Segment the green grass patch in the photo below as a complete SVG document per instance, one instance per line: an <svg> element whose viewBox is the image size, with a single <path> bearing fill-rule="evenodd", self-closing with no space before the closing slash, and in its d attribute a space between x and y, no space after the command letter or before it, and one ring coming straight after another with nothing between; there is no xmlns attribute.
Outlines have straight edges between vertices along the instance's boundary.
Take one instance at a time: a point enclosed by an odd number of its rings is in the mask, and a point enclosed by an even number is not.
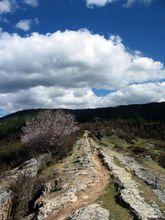
<svg viewBox="0 0 165 220"><path fill-rule="evenodd" d="M159 164L155 161L151 160L147 160L142 163L148 168L152 170L160 173L165 174L165 169L163 167L159 166Z"/></svg>
<svg viewBox="0 0 165 220"><path fill-rule="evenodd" d="M99 203L100 203L102 207L108 210L110 214L110 219L119 220L128 220L133 219L129 212L129 210L125 208L116 202L116 198L118 195L118 194L115 187L113 183L110 183L109 185L99 199Z"/></svg>

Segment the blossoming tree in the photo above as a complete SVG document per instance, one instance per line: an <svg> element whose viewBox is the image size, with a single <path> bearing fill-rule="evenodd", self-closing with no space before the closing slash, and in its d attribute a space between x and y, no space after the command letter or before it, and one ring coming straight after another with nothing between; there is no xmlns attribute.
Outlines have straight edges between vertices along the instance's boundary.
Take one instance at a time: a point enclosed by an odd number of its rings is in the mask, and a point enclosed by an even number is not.
<svg viewBox="0 0 165 220"><path fill-rule="evenodd" d="M22 135L21 136L21 140L23 144L30 145L36 145L40 145L44 147L53 147L57 148L62 146L70 135L74 133L79 129L76 121L73 115L70 114L60 110L55 112L50 110L45 110L47 111L41 111L37 116L27 120L26 125L23 129Z"/></svg>

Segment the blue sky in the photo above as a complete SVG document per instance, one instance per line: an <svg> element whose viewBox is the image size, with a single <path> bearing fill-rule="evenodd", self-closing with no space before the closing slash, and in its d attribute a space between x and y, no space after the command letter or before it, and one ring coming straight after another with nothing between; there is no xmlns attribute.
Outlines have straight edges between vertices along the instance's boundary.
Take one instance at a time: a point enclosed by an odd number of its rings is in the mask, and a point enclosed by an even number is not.
<svg viewBox="0 0 165 220"><path fill-rule="evenodd" d="M25 33L14 28L15 24L22 19L35 19L36 17L40 20L38 25L33 25L29 32L36 31L40 33L54 32L58 30L63 30L67 29L72 30L77 30L81 28L86 28L94 33L98 33L106 35L112 34L119 35L130 49L134 50L138 49L145 55L161 61L165 62L164 52L165 50L165 45L164 41L165 37L165 4L163 0L157 0L147 6L141 3L133 5L128 8L123 7L120 0L116 3L110 4L104 7L87 8L84 0L57 0L53 1L49 0L41 0L38 7L28 7L24 4L24 8L6 16L9 19L10 23L5 23L1 22L1 27L10 32L18 32L20 35Z"/></svg>
<svg viewBox="0 0 165 220"><path fill-rule="evenodd" d="M86 108L90 107L113 106L122 104L143 103L153 101L165 101L164 87L165 71L164 67L165 59L164 55L165 47L165 4L164 0L56 0L26 0L22 1L16 0L0 0L0 56L3 54L0 61L0 76L2 80L0 84L0 112L10 112L26 108L49 107ZM48 49L49 44L53 46ZM37 34L34 37L33 31ZM19 94L24 94L22 98ZM31 57L35 54L35 58ZM15 38L13 33L16 33Z"/></svg>

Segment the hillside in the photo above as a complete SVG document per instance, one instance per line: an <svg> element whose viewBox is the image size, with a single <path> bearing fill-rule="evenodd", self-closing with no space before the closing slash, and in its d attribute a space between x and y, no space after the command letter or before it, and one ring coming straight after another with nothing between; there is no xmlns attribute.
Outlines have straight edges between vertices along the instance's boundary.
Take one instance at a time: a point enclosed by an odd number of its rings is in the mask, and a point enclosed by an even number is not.
<svg viewBox="0 0 165 220"><path fill-rule="evenodd" d="M107 119L107 120L119 118L128 119L133 118L137 116L147 120L154 120L165 121L165 113L164 115L165 109L165 102L161 102L163 103L151 103L145 104L129 105L114 107L104 108L90 109L74 110L70 110L64 109L64 110L73 114L79 122L88 122L92 120L94 118ZM37 112L43 110L41 109L31 109L29 110L23 110L0 118L0 122L4 120L13 118L14 117L27 117L30 115L36 114Z"/></svg>
<svg viewBox="0 0 165 220"><path fill-rule="evenodd" d="M134 105L122 106L111 108L86 109L82 110L64 110L64 111L72 113L80 124L81 130L88 129L92 133L97 136L101 132L104 136L108 136L112 133L114 133L110 131L114 130L118 136L127 141L130 141L136 137L151 139L155 139L159 141L154 141L158 147L161 151L164 147L165 131L165 102L163 103L152 103L140 105ZM29 110L25 110L10 114L0 119L0 163L14 166L20 164L25 160L32 157L31 152L30 152L23 148L20 142L20 135L22 131L23 126L25 126L26 120L37 114L42 109L33 109ZM153 157L158 161L158 152L152 150ZM156 143L160 143L159 145Z"/></svg>

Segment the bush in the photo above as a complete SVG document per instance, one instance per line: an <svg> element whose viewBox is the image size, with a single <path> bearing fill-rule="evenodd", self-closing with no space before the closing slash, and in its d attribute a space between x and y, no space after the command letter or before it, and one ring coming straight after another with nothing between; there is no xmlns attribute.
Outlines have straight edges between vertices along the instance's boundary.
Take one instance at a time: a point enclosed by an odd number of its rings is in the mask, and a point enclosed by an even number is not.
<svg viewBox="0 0 165 220"><path fill-rule="evenodd" d="M135 155L139 155L140 154L144 155L148 154L148 150L146 148L142 147L141 147L135 146L137 147L133 147L132 151Z"/></svg>
<svg viewBox="0 0 165 220"><path fill-rule="evenodd" d="M0 140L6 139L5 140L11 136L11 138L20 136L18 135L21 130L22 127L25 126L25 119L22 117L15 117L13 118L7 119L1 122L0 123Z"/></svg>
<svg viewBox="0 0 165 220"><path fill-rule="evenodd" d="M162 153L160 153L159 157L159 161L160 167L161 165L164 169L165 167L165 153L163 151Z"/></svg>
<svg viewBox="0 0 165 220"><path fill-rule="evenodd" d="M42 148L39 150L45 150L44 147L51 149L56 152L60 150L58 149L63 146L70 135L74 133L78 130L78 127L73 115L66 113L62 111L58 111L54 112L50 110L46 110L39 113L37 116L30 119L26 122L26 126L23 128L23 132L21 136L21 140L23 144L33 146L39 146Z"/></svg>

